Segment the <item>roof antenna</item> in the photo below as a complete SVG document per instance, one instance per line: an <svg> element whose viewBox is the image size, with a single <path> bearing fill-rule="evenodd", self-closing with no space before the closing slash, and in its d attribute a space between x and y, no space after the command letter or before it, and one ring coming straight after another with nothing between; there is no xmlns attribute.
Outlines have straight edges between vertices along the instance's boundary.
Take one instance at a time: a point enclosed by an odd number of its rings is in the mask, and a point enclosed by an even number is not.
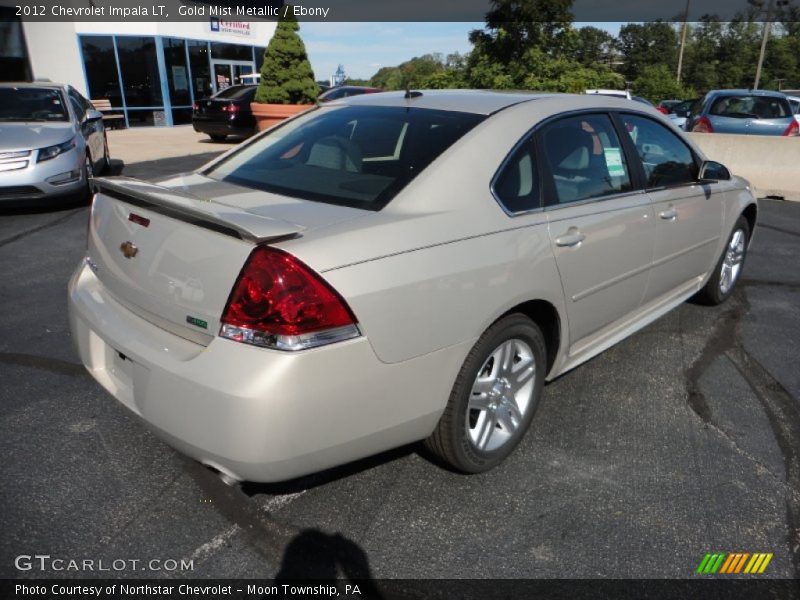
<svg viewBox="0 0 800 600"><path fill-rule="evenodd" d="M422 96L422 92L418 91L414 91L410 90L407 86L406 91L404 97L406 99L411 99Z"/></svg>

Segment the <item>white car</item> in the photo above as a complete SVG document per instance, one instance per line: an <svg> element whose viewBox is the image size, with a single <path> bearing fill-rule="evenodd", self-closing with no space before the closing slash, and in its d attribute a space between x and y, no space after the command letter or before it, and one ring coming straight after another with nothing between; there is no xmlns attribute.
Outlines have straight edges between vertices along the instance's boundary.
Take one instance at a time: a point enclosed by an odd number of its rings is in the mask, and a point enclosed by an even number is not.
<svg viewBox="0 0 800 600"><path fill-rule="evenodd" d="M88 198L90 178L107 168L110 160L102 114L93 108L90 102L72 87L59 84L38 82L34 83L0 83L0 206L27 206L39 203Z"/></svg>
<svg viewBox="0 0 800 600"><path fill-rule="evenodd" d="M790 96L786 96L794 113L796 119L800 124L800 97Z"/></svg>
<svg viewBox="0 0 800 600"><path fill-rule="evenodd" d="M632 96L628 90L604 89L586 89L584 93L588 95L600 95L623 98L630 100Z"/></svg>
<svg viewBox="0 0 800 600"><path fill-rule="evenodd" d="M70 323L82 362L101 385L171 444L232 480L281 481L420 440L456 469L481 472L499 463L518 444L534 415L546 382L577 366L695 295L712 304L723 302L733 292L756 221L757 206L747 183L710 161L653 109L610 96L526 95L476 91L415 91L356 96L322 105L252 139L194 173L154 184L123 178L96 179L87 252L69 284Z"/></svg>

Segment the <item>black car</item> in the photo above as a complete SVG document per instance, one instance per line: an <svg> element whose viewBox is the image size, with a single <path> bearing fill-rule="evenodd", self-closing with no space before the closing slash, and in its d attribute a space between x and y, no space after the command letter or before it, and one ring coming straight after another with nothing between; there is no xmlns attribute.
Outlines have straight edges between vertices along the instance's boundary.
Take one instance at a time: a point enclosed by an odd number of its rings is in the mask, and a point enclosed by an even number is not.
<svg viewBox="0 0 800 600"><path fill-rule="evenodd" d="M193 105L193 114L192 123L195 131L208 134L211 139L217 141L223 141L229 136L249 137L256 132L256 123L249 105L254 98L258 85L236 85L227 88L208 98L202 99Z"/></svg>
<svg viewBox="0 0 800 600"><path fill-rule="evenodd" d="M338 86L327 89L318 96L318 102L322 103L352 96L364 94L368 94L382 92L382 88L359 86Z"/></svg>

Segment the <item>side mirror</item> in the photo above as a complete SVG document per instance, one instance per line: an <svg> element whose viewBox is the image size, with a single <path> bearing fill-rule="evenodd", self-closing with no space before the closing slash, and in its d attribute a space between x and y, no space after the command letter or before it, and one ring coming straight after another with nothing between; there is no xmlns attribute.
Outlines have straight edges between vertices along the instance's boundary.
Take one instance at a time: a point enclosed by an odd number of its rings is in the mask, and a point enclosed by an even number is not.
<svg viewBox="0 0 800 600"><path fill-rule="evenodd" d="M90 109L85 112L84 121L87 122L91 122L103 119L103 114L99 111L94 109Z"/></svg>
<svg viewBox="0 0 800 600"><path fill-rule="evenodd" d="M698 178L700 183L714 183L720 181L726 181L731 179L730 171L723 164L713 161L705 161L701 166Z"/></svg>

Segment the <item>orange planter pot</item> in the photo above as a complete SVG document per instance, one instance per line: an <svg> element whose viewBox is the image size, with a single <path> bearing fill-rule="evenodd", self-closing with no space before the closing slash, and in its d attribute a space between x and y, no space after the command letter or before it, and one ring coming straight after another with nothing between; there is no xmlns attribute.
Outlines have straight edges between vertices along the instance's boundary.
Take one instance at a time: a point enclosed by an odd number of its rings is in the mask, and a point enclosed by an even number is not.
<svg viewBox="0 0 800 600"><path fill-rule="evenodd" d="M315 106L316 105L310 104L294 105L282 104L250 103L251 110L256 120L257 128L260 132L275 125L288 118Z"/></svg>

